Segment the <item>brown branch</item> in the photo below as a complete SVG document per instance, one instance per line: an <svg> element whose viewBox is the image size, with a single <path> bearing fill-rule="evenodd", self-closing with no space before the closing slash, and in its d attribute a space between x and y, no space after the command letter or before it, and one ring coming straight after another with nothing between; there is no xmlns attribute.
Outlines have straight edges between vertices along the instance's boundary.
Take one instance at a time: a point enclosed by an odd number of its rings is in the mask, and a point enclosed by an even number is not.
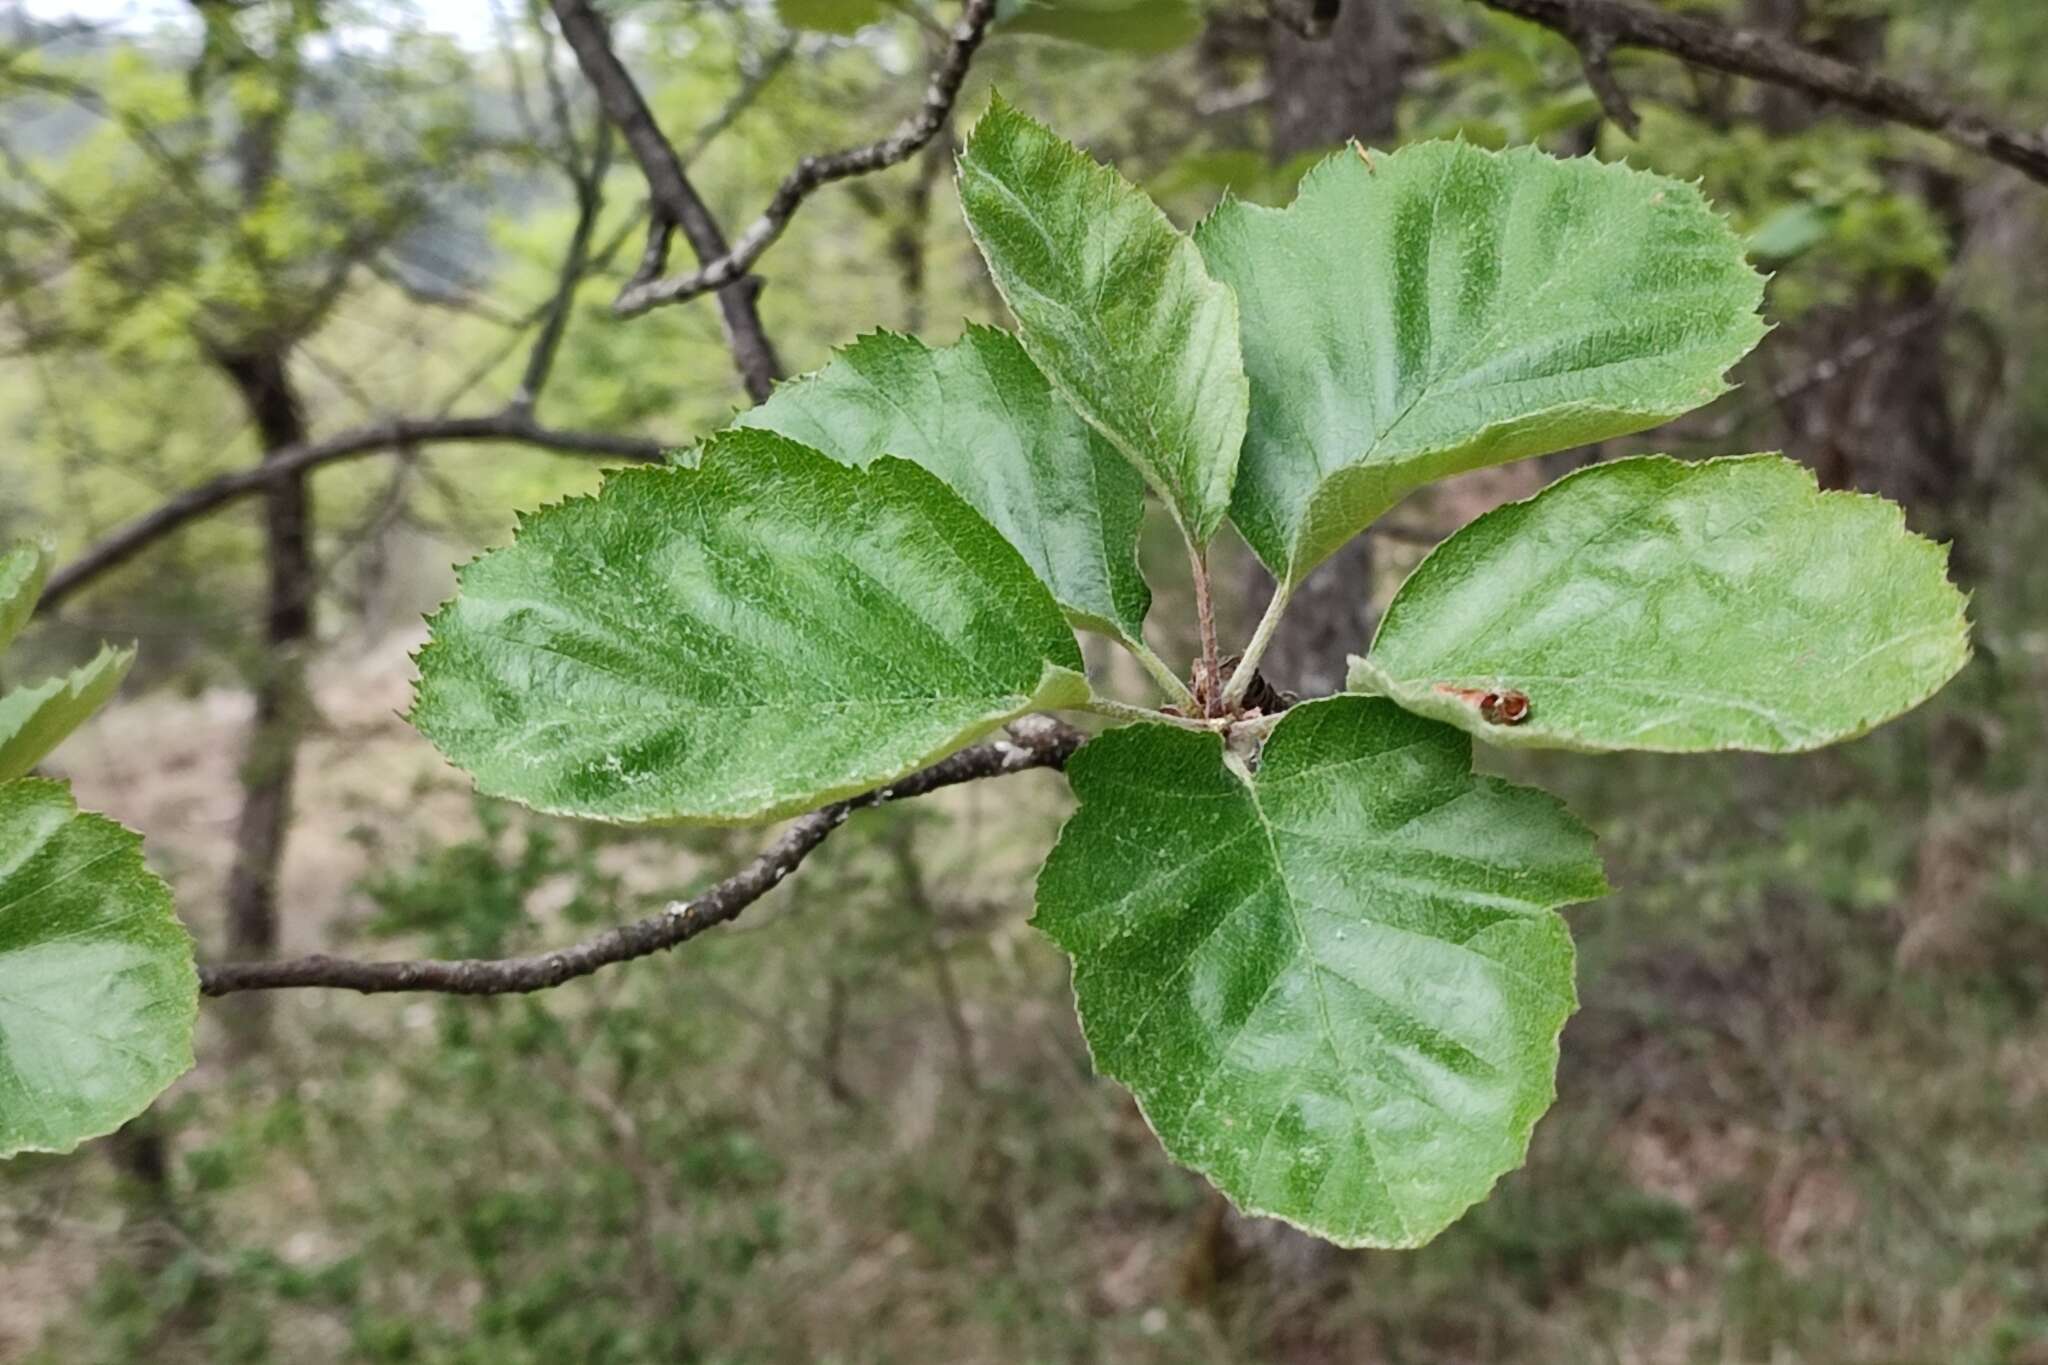
<svg viewBox="0 0 2048 1365"><path fill-rule="evenodd" d="M479 318L502 327L520 326L518 320L489 301L469 292L440 269L419 261L416 244L407 243L408 256L389 261L379 255L366 256L356 263L375 279L399 291L408 301L423 307L445 310ZM451 286L447 288L431 288L407 277L408 270L430 275L438 283Z"/></svg>
<svg viewBox="0 0 2048 1365"><path fill-rule="evenodd" d="M605 25L587 0L550 0L557 22L609 120L619 129L645 177L658 218L682 231L701 261L714 262L726 256L728 248L721 228L688 179L676 151L660 129L636 84L613 48ZM764 401L781 373L780 362L761 322L755 302L756 285L740 280L737 272L716 284L725 334L743 382L754 401Z"/></svg>
<svg viewBox="0 0 2048 1365"><path fill-rule="evenodd" d="M578 288L588 272L591 245L604 204L603 183L610 168L613 144L611 124L599 124L588 167L578 167L570 176L579 211L558 274L557 285L540 332L531 349L518 387L508 405L508 411L531 415L550 374L569 320Z"/></svg>
<svg viewBox="0 0 2048 1365"><path fill-rule="evenodd" d="M560 452L650 462L660 460L666 447L659 441L601 433L544 427L514 410L479 417L395 420L370 424L321 440L280 450L262 465L224 475L187 489L104 539L51 577L37 607L46 612L102 574L122 564L155 541L223 505L266 490L321 465L393 449L426 444L507 441Z"/></svg>
<svg viewBox="0 0 2048 1365"><path fill-rule="evenodd" d="M1608 118L1632 139L1640 135L1641 119L1613 71L1609 59L1616 40L1607 31L1596 29L1569 35L1579 54L1583 72L1589 87Z"/></svg>
<svg viewBox="0 0 2048 1365"><path fill-rule="evenodd" d="M1047 717L1030 716L1010 725L1008 739L966 749L880 789L800 817L747 866L690 900L671 904L652 916L608 930L574 945L534 955L494 959L387 961L347 960L318 955L287 961L264 961L205 966L200 971L202 992L210 996L286 987L328 987L368 993L421 991L468 995L524 993L551 988L611 965L669 950L720 924L728 923L781 882L857 809L923 795L947 786L1039 768L1062 768L1084 740L1080 732Z"/></svg>
<svg viewBox="0 0 2048 1365"><path fill-rule="evenodd" d="M792 38L770 54L764 62L744 74L741 87L729 101L699 129L678 159L686 167L693 163L758 97L795 52L795 42ZM661 210L651 204L641 259L626 288L656 278L666 269L675 226Z"/></svg>
<svg viewBox="0 0 2048 1365"><path fill-rule="evenodd" d="M1855 338L1834 353L1821 359L1804 370L1774 385L1768 395L1773 403L1782 404L1814 388L1828 384L1891 346L1904 342L1914 334L1940 320L1947 306L1947 297L1939 297L1935 301L1897 316L1881 327Z"/></svg>
<svg viewBox="0 0 2048 1365"><path fill-rule="evenodd" d="M565 161L573 179L578 178L578 169L585 160L581 154L569 95L558 70L554 38L545 21L546 6L539 0L528 0L529 19L540 40L539 66ZM609 163L609 150L599 145L607 123L600 114L596 119L590 162L593 166L601 159Z"/></svg>
<svg viewBox="0 0 2048 1365"><path fill-rule="evenodd" d="M931 72L921 107L888 137L866 145L821 156L805 156L779 186L761 216L742 232L732 248L709 255L699 248L700 268L690 274L633 282L619 295L614 308L624 316L683 301L709 291L729 289L741 281L784 231L800 205L815 190L835 181L879 171L908 159L934 138L949 117L974 57L995 14L997 0L969 0L952 30L947 48ZM577 0L555 0L558 12Z"/></svg>
<svg viewBox="0 0 2048 1365"><path fill-rule="evenodd" d="M1623 0L1477 0L1488 7L1552 29L1587 53L1589 40L1604 64L1606 48L1637 48L1663 52L1689 64L1791 88L1883 119L1924 130L1958 147L2009 165L2036 181L2048 184L2048 139L1999 126L1978 113L1924 89L1809 50L1759 32L1665 12Z"/></svg>

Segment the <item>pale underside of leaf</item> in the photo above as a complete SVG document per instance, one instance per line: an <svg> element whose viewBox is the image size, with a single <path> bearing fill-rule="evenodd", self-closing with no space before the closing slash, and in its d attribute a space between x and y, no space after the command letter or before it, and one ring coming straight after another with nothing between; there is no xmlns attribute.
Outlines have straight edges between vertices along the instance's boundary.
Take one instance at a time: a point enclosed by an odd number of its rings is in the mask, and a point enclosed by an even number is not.
<svg viewBox="0 0 2048 1365"><path fill-rule="evenodd" d="M773 429L857 468L885 454L912 460L946 482L1021 552L1076 625L1140 643L1150 594L1138 570L1136 553L1143 508L1143 483L1128 462L1057 395L1014 337L994 328L971 326L960 342L936 350L911 337L879 332L860 338L820 371L780 385L766 402L738 416L734 426Z"/></svg>
<svg viewBox="0 0 2048 1365"><path fill-rule="evenodd" d="M21 777L113 696L135 659L135 650L104 647L94 659L67 674L0 694L0 781Z"/></svg>
<svg viewBox="0 0 2048 1365"><path fill-rule="evenodd" d="M1267 566L1292 583L1417 486L1449 475L1644 429L1710 401L1725 390L1724 372L1760 339L1762 279L1744 261L1740 240L1688 184L1587 159L1563 161L1529 148L1494 154L1462 143L1418 143L1391 155L1345 150L1313 169L1286 210L1227 200L1194 233L1213 273L1236 289L1254 402L1231 517Z"/></svg>
<svg viewBox="0 0 2048 1365"><path fill-rule="evenodd" d="M1377 693L1505 747L1686 752L1722 749L1796 752L1855 737L1924 701L1960 670L1970 656L1964 598L1946 578L1946 549L1907 531L1897 506L1875 496L1821 491L1809 470L1772 454L1689 463L1649 456L1590 466L1528 499L1490 512L1438 546L1394 596L1367 659L1353 659L1352 690ZM1473 698L1505 688L1529 698L1529 717L1515 726L1488 722Z"/></svg>
<svg viewBox="0 0 2048 1365"><path fill-rule="evenodd" d="M959 162L959 194L968 225L1020 328L1021 340L1034 362L1073 407L1131 461L1162 498L1193 544L1205 544L1224 517L1245 431L1248 389L1239 350L1237 301L1228 287L1211 278L1197 249L1140 190L998 98L971 133Z"/></svg>
<svg viewBox="0 0 2048 1365"><path fill-rule="evenodd" d="M101 816L78 812L63 784L26 778L0 785L0 1158L24 1151L69 1152L82 1140L109 1132L139 1112L190 1065L199 989L191 941L175 917L168 889L143 863L138 836Z"/></svg>
<svg viewBox="0 0 2048 1365"><path fill-rule="evenodd" d="M1057 605L1014 548L937 478L910 462L884 457L857 471L771 431L731 430L704 443L697 468L642 468L615 474L597 496L572 500L528 518L514 543L463 569L457 596L431 620L432 638L421 654L415 724L488 793L549 812L627 823L742 823L777 818L887 783L1029 710L1082 704L1090 697L1077 644Z"/></svg>
<svg viewBox="0 0 2048 1365"><path fill-rule="evenodd" d="M1590 835L1551 797L1471 774L1469 739L1379 700L1339 697L1297 706L1272 733L1256 776L1230 766L1217 737L1145 724L1114 732L1087 745L1068 768L1080 803L1039 879L1037 923L1073 957L1076 1000L1098 1069L1130 1086L1168 1153L1204 1174L1245 1211L1277 1216L1346 1246L1413 1246L1429 1240L1522 1160L1533 1124L1553 1098L1558 1033L1575 1004L1572 943L1555 907L1605 893Z"/></svg>

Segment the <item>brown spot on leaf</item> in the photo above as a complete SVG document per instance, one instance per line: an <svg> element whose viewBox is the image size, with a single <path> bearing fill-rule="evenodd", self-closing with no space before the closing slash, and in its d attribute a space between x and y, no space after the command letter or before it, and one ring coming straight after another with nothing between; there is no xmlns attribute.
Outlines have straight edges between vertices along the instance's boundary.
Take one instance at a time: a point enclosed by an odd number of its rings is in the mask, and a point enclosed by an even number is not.
<svg viewBox="0 0 2048 1365"><path fill-rule="evenodd" d="M1527 721L1532 712L1532 703L1525 693L1511 689L1464 688L1441 682L1434 687L1437 692L1454 697L1476 708L1482 718L1490 724L1509 726L1519 725Z"/></svg>

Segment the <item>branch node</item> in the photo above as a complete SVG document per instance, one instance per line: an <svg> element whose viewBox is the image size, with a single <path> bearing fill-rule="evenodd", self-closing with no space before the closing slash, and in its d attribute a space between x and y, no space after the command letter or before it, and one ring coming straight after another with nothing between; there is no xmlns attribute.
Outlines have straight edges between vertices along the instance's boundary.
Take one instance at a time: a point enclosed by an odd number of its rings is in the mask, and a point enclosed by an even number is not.
<svg viewBox="0 0 2048 1365"><path fill-rule="evenodd" d="M1633 140L1640 136L1641 120L1626 91L1613 72L1609 59L1616 43L1614 36L1603 28L1581 26L1569 35L1579 55L1586 80L1607 118Z"/></svg>
<svg viewBox="0 0 2048 1365"><path fill-rule="evenodd" d="M998 0L968 0L947 48L932 69L920 107L887 136L870 144L823 155L804 155L776 189L762 215L737 236L731 248L700 254L700 267L691 273L663 278L634 278L613 303L614 312L626 317L727 287L747 276L759 259L778 241L804 200L824 184L889 168L917 153L936 136L951 114L972 61L995 16Z"/></svg>

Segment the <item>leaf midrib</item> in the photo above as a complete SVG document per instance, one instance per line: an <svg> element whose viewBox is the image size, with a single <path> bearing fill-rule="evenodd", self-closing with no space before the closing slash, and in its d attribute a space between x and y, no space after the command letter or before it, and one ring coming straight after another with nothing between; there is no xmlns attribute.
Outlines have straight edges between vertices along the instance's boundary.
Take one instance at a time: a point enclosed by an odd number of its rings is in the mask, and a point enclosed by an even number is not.
<svg viewBox="0 0 2048 1365"><path fill-rule="evenodd" d="M1263 835L1301 956L1308 965L1324 1042L1335 1069L1341 1076L1346 1068L1338 1048L1322 979L1323 969L1310 944L1297 901L1277 845L1274 826L1267 817L1255 781L1246 783L1247 801ZM1351 1085L1342 1086L1353 1120L1404 1241L1413 1239L1412 1221L1396 1195L1384 1161ZM1337 1162L1327 1161L1315 1187L1305 1205L1311 1212ZM1261 1142L1259 1157L1270 1140L1284 1106L1276 1106L1275 1118Z"/></svg>

